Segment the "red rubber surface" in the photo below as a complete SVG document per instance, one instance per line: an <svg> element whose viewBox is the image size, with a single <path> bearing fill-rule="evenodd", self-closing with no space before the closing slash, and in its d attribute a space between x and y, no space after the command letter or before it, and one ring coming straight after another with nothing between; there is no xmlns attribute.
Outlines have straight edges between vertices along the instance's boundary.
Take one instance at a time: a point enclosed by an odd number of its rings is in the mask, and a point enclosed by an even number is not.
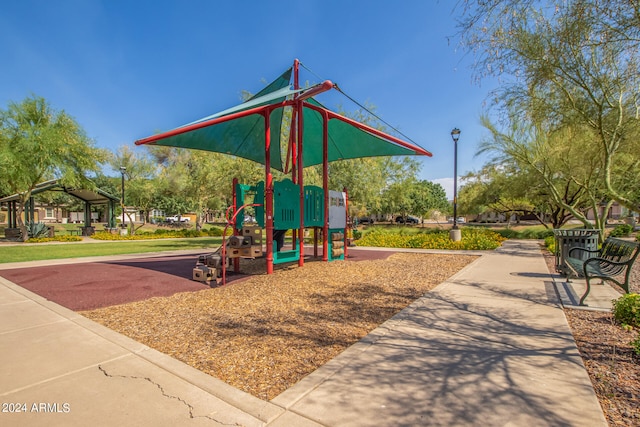
<svg viewBox="0 0 640 427"><path fill-rule="evenodd" d="M75 311L89 310L158 297L169 296L179 292L193 292L208 289L208 285L192 280L192 271L197 259L197 255L183 255L179 256L145 258L116 261L72 264L1 270L0 275L14 283L60 305ZM349 248L349 260L357 261L373 259L386 259L393 251L365 251ZM251 276L236 274L227 271L227 285Z"/></svg>

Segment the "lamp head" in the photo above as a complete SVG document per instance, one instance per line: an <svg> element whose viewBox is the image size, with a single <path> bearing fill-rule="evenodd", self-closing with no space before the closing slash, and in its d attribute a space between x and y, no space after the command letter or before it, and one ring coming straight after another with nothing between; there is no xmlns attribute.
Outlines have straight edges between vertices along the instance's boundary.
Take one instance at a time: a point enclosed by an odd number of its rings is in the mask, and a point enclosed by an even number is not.
<svg viewBox="0 0 640 427"><path fill-rule="evenodd" d="M459 139L461 131L457 128L454 128L451 132L452 140L453 138L454 143L457 143Z"/></svg>

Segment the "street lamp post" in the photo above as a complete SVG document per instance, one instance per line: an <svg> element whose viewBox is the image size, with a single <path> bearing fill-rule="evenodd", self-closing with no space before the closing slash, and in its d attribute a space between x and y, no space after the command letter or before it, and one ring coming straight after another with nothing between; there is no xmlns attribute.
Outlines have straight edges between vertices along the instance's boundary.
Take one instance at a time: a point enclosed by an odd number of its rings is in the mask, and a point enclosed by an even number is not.
<svg viewBox="0 0 640 427"><path fill-rule="evenodd" d="M454 143L454 187L453 210L453 226L450 232L450 236L451 240L456 241L461 241L461 233L458 227L457 220L457 145L461 131L457 128L454 128L451 132L451 136Z"/></svg>
<svg viewBox="0 0 640 427"><path fill-rule="evenodd" d="M124 167L120 167L121 177L121 194L122 216L122 222L121 227L124 228L125 226L125 202L124 204L125 198L125 176L126 168Z"/></svg>

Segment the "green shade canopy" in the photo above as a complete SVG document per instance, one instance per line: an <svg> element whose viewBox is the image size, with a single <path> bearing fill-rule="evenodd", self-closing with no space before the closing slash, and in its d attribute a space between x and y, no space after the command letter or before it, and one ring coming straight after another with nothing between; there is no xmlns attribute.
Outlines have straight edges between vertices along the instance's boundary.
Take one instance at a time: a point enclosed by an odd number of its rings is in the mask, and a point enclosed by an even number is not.
<svg viewBox="0 0 640 427"><path fill-rule="evenodd" d="M379 137L342 120L338 117L328 120L328 161L330 162L338 160L382 156L393 156L416 155L416 151L399 145ZM303 159L305 167L321 164L323 160L323 119L321 113L311 108L304 108L304 134ZM309 104L324 108L317 101L310 99Z"/></svg>
<svg viewBox="0 0 640 427"><path fill-rule="evenodd" d="M72 188L61 184L59 180L54 179L41 183L37 184L31 192L32 196L49 191L61 191L71 195L76 198L88 203L97 205L104 204L111 202L119 202L119 197L114 196L99 188L90 189L76 188ZM15 194L0 199L0 203L20 200L22 194Z"/></svg>
<svg viewBox="0 0 640 427"><path fill-rule="evenodd" d="M283 133L283 123L285 108L290 108L294 103L294 96L317 90L320 85L311 88L295 90L290 89L291 68L249 100L239 105L172 130L136 141L136 145L151 144L219 152L249 159L264 165L266 161L265 156L265 121L264 114L269 110L270 138L270 164L272 168L283 171L283 163L282 154L289 138L280 138ZM429 152L416 145L408 143L359 123L350 120L328 110L312 98L303 101L303 162L305 167L321 164L323 160L323 128L324 116L328 117L328 161L380 156L424 155L431 156Z"/></svg>

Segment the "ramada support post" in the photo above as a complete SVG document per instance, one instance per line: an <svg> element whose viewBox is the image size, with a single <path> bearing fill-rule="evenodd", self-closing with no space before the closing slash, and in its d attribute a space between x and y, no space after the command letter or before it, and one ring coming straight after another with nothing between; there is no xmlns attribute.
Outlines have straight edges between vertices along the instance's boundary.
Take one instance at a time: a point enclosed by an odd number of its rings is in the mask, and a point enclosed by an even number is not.
<svg viewBox="0 0 640 427"><path fill-rule="evenodd" d="M343 191L345 194L345 226L346 224L344 235L344 259L346 259L348 254L348 234L349 220L348 199L349 201L348 193L348 189L345 187L343 187Z"/></svg>
<svg viewBox="0 0 640 427"><path fill-rule="evenodd" d="M296 102L293 107L295 112L294 117L297 116L297 170L298 176L297 183L299 187L300 197L300 223L298 235L299 243L299 253L298 266L301 267L304 265L304 199L304 186L303 171L304 167L303 158L303 101L297 100L298 96L296 93ZM296 58L294 62L294 89L299 89L299 62Z"/></svg>
<svg viewBox="0 0 640 427"><path fill-rule="evenodd" d="M290 160L291 164L291 179L293 183L299 185L297 171L297 146L296 133L297 109L294 104L292 108L292 115L289 136L287 160L286 160L284 173L287 174L287 170ZM292 250L295 250L298 244L297 235L298 230L294 229L292 232ZM303 197L303 191L299 197Z"/></svg>
<svg viewBox="0 0 640 427"><path fill-rule="evenodd" d="M233 188L232 189L232 198L233 212L233 235L236 236L238 235L237 226L237 216L235 215L239 206L237 198L237 193L236 188L237 190L238 179L234 177L232 183ZM234 258L233 262L234 268L234 272L238 273L240 271L239 258ZM240 205L244 205L244 200L242 200Z"/></svg>
<svg viewBox="0 0 640 427"><path fill-rule="evenodd" d="M270 147L271 143L270 136L270 114L271 110L265 110L264 114L265 124L265 203L266 225L266 252L267 274L273 274L273 208L273 178L270 169Z"/></svg>
<svg viewBox="0 0 640 427"><path fill-rule="evenodd" d="M328 261L328 242L330 237L329 234L329 201L328 178L328 123L329 117L326 110L322 110L323 124L323 181L324 203L324 213L323 236L323 261Z"/></svg>

